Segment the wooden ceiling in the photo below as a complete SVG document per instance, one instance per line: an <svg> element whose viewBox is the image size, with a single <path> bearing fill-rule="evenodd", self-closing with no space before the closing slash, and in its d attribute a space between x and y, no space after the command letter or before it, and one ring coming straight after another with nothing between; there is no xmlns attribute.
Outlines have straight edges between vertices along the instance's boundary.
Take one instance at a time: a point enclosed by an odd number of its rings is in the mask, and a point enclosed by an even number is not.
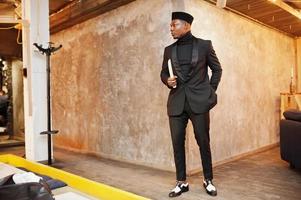
<svg viewBox="0 0 301 200"><path fill-rule="evenodd" d="M73 0L49 0L49 13L50 15L54 13L59 11L67 6L73 2L75 1Z"/></svg>
<svg viewBox="0 0 301 200"><path fill-rule="evenodd" d="M256 21L287 34L293 37L301 37L301 14L299 11L301 8L301 0L240 0L227 0L225 9L227 9L248 18ZM212 3L216 3L216 0L208 0Z"/></svg>
<svg viewBox="0 0 301 200"><path fill-rule="evenodd" d="M50 29L51 33L57 32L89 19L97 16L131 2L135 0L84 0L86 1L80 0L71 0L67 1L67 0L63 1L57 0L49 0L51 13L50 18Z"/></svg>
<svg viewBox="0 0 301 200"><path fill-rule="evenodd" d="M117 8L135 0L49 0L50 29L51 33L54 33L82 22L86 20L94 17L109 11ZM0 57L5 58L22 58L22 45L17 43L18 30L11 28L16 24L1 23L1 20L7 21L7 19L11 20L15 20L15 10L17 6L21 0L0 0ZM22 38L21 34L19 38Z"/></svg>
<svg viewBox="0 0 301 200"><path fill-rule="evenodd" d="M275 29L292 37L301 37L301 0L204 0L215 5L219 1L219 5L223 5L226 3L225 9L229 10L235 13L274 29ZM54 33L109 11L136 0L49 0L50 28L51 33ZM11 30L6 30L0 29L0 42L1 46L0 50L0 54L4 55L20 56L20 50L22 45L10 45L13 47L19 49L17 50L9 49L9 43L6 52L4 52L7 41L15 42L17 30L9 29ZM9 17L14 18L15 15L14 10L16 8L16 4L20 4L21 0L0 0L0 19ZM0 23L1 26L10 26L10 24L6 24L4 25Z"/></svg>
<svg viewBox="0 0 301 200"><path fill-rule="evenodd" d="M218 0L218 1L227 3L225 8L243 16L263 24L274 29L276 29L292 37L301 37L301 13L299 12L301 9L301 0ZM50 4L50 23L51 33L54 33L93 17L133 1L135 0L87 0L83 1L79 0L49 0ZM217 0L205 0L210 2L216 4ZM291 14L297 11L297 16L293 14Z"/></svg>

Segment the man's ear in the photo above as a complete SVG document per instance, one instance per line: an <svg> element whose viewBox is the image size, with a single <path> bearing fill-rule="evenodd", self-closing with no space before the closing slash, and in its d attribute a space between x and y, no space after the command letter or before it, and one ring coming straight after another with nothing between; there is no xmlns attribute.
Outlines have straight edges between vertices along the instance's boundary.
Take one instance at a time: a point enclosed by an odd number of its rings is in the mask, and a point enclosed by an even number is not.
<svg viewBox="0 0 301 200"><path fill-rule="evenodd" d="M185 22L185 26L186 30L191 30L191 25L187 22Z"/></svg>

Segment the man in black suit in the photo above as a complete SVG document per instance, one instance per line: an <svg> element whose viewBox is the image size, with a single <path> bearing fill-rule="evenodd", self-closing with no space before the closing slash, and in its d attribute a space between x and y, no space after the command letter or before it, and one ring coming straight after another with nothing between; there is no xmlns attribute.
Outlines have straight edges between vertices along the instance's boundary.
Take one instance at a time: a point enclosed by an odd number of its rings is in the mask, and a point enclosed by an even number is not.
<svg viewBox="0 0 301 200"><path fill-rule="evenodd" d="M204 187L209 195L216 196L217 191L212 181L213 178L209 131L209 110L215 106L217 102L217 98L216 91L222 75L222 69L218 59L213 48L210 40L204 40L194 37L191 33L191 26L193 18L190 14L183 12L173 12L170 27L172 37L178 40L171 45L166 47L164 51L164 56L161 73L161 80L170 90L167 104L167 108L175 160L177 181L175 188L169 193L169 197L176 197L189 190L189 186L186 180L185 145L185 129L189 119L192 121L195 137L200 150L204 177L203 183ZM173 72L175 76L171 78L168 68L168 60L171 60ZM208 74L208 65L212 72L210 80Z"/></svg>

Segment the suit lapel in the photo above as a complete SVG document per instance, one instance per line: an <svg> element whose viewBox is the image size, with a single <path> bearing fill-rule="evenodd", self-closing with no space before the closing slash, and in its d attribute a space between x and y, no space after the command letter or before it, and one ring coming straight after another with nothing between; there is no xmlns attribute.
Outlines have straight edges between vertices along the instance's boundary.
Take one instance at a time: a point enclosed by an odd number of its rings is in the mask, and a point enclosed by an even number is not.
<svg viewBox="0 0 301 200"><path fill-rule="evenodd" d="M177 44L175 43L172 47L172 54L171 56L172 64L176 72L176 74L180 79L184 80L183 74L181 72L180 64L179 64L177 56Z"/></svg>
<svg viewBox="0 0 301 200"><path fill-rule="evenodd" d="M187 74L187 79L188 81L194 72L197 64L199 52L198 51L198 41L195 37L193 40L192 53L191 68L191 69L188 75Z"/></svg>
<svg viewBox="0 0 301 200"><path fill-rule="evenodd" d="M192 58L191 64L193 68L194 66L195 68L196 63L197 64L199 52L198 54L198 41L195 37L193 40Z"/></svg>
<svg viewBox="0 0 301 200"><path fill-rule="evenodd" d="M175 69L176 73L176 74L181 80L185 81L185 79L182 73L181 74L181 69L180 65L178 61L177 52L177 44L175 43L172 47L172 53L171 57L173 68ZM198 49L198 42L197 38L194 37L193 39L192 56L191 64L192 68L189 74L188 75L187 80L189 80L189 79L193 73L197 63L199 54Z"/></svg>

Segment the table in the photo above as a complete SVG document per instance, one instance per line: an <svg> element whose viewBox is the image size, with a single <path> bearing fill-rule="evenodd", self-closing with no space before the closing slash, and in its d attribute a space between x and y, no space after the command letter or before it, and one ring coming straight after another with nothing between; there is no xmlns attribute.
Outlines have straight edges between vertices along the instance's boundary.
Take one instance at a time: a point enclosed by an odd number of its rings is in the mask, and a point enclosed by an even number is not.
<svg viewBox="0 0 301 200"><path fill-rule="evenodd" d="M288 109L296 109L301 110L301 93L280 93L281 100L280 107L280 119L284 119L283 112Z"/></svg>

